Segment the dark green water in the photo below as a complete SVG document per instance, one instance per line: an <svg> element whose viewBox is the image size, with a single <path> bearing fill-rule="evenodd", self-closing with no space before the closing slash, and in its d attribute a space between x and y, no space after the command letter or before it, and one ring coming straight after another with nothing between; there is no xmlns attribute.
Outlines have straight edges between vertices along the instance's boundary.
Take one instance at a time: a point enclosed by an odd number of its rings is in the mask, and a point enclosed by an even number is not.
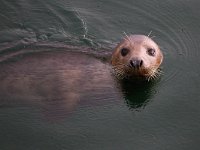
<svg viewBox="0 0 200 150"><path fill-rule="evenodd" d="M128 0L75 0L71 1L67 0L1 0L0 11L0 137L0 150L7 150L87 150L160 150L198 150L200 139L200 70L199 66L200 62L199 56L200 42L200 2L196 0L168 0L164 1L154 0L150 1ZM72 52L82 51L86 53L96 53L100 55L107 49L110 53L114 44L124 37L123 32L130 34L143 34L147 35L151 30L155 40L160 46L164 54L164 62L162 66L164 73L160 80L155 83L139 85L134 85L130 83L118 83L110 74L107 64L89 56L83 56ZM82 73L79 69L72 67L79 64L86 72ZM36 51L41 53L28 53ZM52 51L45 53L44 50ZM98 65L98 69L93 68ZM68 46L77 46L75 48ZM21 55L25 53L29 55Z"/></svg>

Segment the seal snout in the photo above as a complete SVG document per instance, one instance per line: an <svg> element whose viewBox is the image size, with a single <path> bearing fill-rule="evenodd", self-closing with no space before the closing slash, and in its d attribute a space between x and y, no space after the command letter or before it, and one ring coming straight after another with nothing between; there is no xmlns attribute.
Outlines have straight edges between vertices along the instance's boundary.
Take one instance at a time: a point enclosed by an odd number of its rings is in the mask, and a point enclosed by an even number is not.
<svg viewBox="0 0 200 150"><path fill-rule="evenodd" d="M130 67L135 69L135 68L139 69L143 64L143 60L138 58L134 58L130 60L129 65Z"/></svg>

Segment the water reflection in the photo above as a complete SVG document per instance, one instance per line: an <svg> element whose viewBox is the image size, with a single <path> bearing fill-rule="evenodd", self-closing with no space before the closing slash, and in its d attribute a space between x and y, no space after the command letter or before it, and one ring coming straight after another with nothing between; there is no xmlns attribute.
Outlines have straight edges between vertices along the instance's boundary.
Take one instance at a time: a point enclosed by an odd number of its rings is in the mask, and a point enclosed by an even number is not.
<svg viewBox="0 0 200 150"><path fill-rule="evenodd" d="M147 106L156 92L155 87L157 81L149 81L151 82L146 81L122 80L120 81L119 81L121 88L125 101L125 102L130 109L138 111L145 108L145 106Z"/></svg>

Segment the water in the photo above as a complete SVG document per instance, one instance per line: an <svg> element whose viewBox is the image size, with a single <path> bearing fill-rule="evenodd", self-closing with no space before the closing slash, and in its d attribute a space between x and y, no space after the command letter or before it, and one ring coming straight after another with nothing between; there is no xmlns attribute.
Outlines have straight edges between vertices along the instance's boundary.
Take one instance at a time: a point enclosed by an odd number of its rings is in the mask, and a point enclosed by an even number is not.
<svg viewBox="0 0 200 150"><path fill-rule="evenodd" d="M199 0L175 0L160 1L156 0L148 1L126 0L122 1L116 0L101 0L97 1L87 0L82 1L46 0L41 1L23 0L12 1L8 0L1 0L0 11L0 74L0 149L4 150L17 149L66 149L75 150L102 149L127 150L131 149L152 150L157 149L178 150L199 149L200 129L200 96L199 91L200 87L199 50L200 29L199 10ZM139 85L125 82L120 83L114 79L110 72L108 64L102 60L94 58L90 54L99 56L112 52L112 48L124 36L123 32L130 34L149 34L152 30L151 36L156 36L152 38L159 44L164 54L164 62L162 66L164 73L160 80L154 83ZM76 61L82 61L81 66L85 68L83 73L79 69L73 68L73 64L81 64ZM51 60L47 67L45 62ZM100 66L98 71L93 67ZM70 75L70 80L65 79Z"/></svg>

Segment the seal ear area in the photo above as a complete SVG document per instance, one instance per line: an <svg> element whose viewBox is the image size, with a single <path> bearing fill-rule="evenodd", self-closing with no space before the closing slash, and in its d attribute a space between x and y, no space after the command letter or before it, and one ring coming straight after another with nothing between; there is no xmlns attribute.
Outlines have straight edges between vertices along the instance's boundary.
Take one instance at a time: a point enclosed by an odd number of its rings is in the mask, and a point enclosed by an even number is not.
<svg viewBox="0 0 200 150"><path fill-rule="evenodd" d="M160 59L157 59L157 64L159 64L160 65L163 61L163 54L161 50L159 52L158 58Z"/></svg>

